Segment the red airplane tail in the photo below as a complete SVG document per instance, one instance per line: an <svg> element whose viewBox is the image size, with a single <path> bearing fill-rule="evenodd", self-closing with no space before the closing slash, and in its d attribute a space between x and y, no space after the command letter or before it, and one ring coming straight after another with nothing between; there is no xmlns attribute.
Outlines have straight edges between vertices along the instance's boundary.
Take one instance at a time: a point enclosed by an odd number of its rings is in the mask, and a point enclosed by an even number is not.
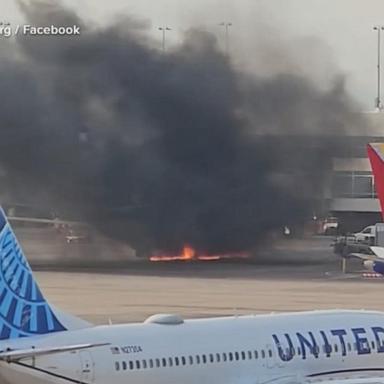
<svg viewBox="0 0 384 384"><path fill-rule="evenodd" d="M384 220L384 143L372 143L367 145L367 149L368 155L371 165L372 171L374 176L374 180L376 189L380 203L383 220Z"/></svg>

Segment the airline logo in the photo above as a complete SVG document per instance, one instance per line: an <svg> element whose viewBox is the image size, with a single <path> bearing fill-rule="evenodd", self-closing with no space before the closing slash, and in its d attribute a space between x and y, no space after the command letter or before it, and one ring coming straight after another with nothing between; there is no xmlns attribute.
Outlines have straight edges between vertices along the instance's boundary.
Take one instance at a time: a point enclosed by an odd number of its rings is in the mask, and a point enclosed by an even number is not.
<svg viewBox="0 0 384 384"><path fill-rule="evenodd" d="M368 148L371 148L380 159L384 162L384 143L370 143L369 145L368 143Z"/></svg>
<svg viewBox="0 0 384 384"><path fill-rule="evenodd" d="M316 333L310 331L305 333L299 332L292 334L285 333L284 336L272 335L273 340L278 350L279 358L285 362L292 360L296 353L296 351L300 351L299 354L304 361L310 354L316 358L322 354L330 358L332 351L339 354L340 352L336 350L332 346L336 345L340 346L342 356L345 356L353 350L351 343L347 341L353 339L356 350L358 355L371 354L370 339L374 340L377 347L376 351L379 353L384 353L384 328L378 326L367 329L361 327L346 329L334 329L327 332L322 330Z"/></svg>
<svg viewBox="0 0 384 384"><path fill-rule="evenodd" d="M61 331L66 329L61 325L42 295L40 290L35 281L28 263L10 227L5 218L4 214L0 209L0 340L16 338Z"/></svg>
<svg viewBox="0 0 384 384"><path fill-rule="evenodd" d="M383 219L384 219L384 143L372 143L367 146L368 155L371 165L372 171L374 175L375 185L378 196L380 202Z"/></svg>

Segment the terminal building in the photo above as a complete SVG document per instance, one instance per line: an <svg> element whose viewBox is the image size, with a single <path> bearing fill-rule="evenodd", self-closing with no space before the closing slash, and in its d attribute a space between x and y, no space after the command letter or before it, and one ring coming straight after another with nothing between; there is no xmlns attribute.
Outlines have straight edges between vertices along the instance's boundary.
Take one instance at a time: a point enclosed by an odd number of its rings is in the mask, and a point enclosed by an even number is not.
<svg viewBox="0 0 384 384"><path fill-rule="evenodd" d="M352 132L341 138L342 144L341 151L338 151L337 157L324 159L327 177L322 188L318 188L319 193L316 197L316 203L313 209L313 217L324 219L331 216L337 218L339 225L339 233L360 231L363 227L382 221L379 202L377 198L373 176L367 154L367 144L371 142L384 142L384 112L365 112L362 120L360 114L355 117L359 121L363 122L360 132ZM15 203L23 200L14 195L7 187L9 183L6 172L0 167L0 199L9 216L32 217L50 219L54 218L53 212L40 209L27 204ZM316 146L316 141L311 136L308 141L304 140L297 145L305 145ZM86 133L82 133L78 140L87 141ZM268 141L272 136L274 143L277 138L273 135L266 138L266 144L271 145Z"/></svg>
<svg viewBox="0 0 384 384"><path fill-rule="evenodd" d="M345 151L338 157L332 159L332 167L329 185L325 189L325 199L329 214L338 218L340 227L338 232L355 231L361 230L364 226L376 223L382 221L379 202L376 195L374 179L371 170L366 148L367 144L371 142L384 142L384 113L378 112L369 112L364 114L364 119L367 123L367 127L362 127L362 136L354 134L345 138Z"/></svg>

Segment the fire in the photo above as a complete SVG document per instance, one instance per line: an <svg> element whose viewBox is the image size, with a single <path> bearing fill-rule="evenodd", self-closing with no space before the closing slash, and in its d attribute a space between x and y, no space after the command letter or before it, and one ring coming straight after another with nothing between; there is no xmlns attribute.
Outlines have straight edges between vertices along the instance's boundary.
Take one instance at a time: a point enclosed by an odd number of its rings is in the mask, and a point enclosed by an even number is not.
<svg viewBox="0 0 384 384"><path fill-rule="evenodd" d="M209 255L199 254L194 248L189 245L184 245L182 252L178 255L168 255L162 254L154 255L150 257L150 261L155 262L178 261L215 261L225 259L233 259L248 258L248 255L245 253L231 254L227 254Z"/></svg>
<svg viewBox="0 0 384 384"><path fill-rule="evenodd" d="M183 251L181 255L181 260L192 260L195 258L196 254L195 250L191 247L187 245L185 247L184 245Z"/></svg>
<svg viewBox="0 0 384 384"><path fill-rule="evenodd" d="M187 245L185 245L183 249L181 254L177 255L157 255L150 257L150 261L187 261L194 260L196 257L196 252L191 246Z"/></svg>

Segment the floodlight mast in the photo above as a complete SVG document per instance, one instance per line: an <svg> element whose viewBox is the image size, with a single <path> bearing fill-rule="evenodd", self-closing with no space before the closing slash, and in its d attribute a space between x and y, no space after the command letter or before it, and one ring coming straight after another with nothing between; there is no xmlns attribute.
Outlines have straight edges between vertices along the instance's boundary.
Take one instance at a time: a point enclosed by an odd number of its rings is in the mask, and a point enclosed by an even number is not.
<svg viewBox="0 0 384 384"><path fill-rule="evenodd" d="M221 22L219 25L225 28L225 48L226 54L228 57L229 53L229 28L232 27L233 24L230 22Z"/></svg>
<svg viewBox="0 0 384 384"><path fill-rule="evenodd" d="M381 33L384 29L384 25L377 25L373 27L373 31L377 31L377 96L375 102L375 106L378 111L381 111L383 108L381 100Z"/></svg>
<svg viewBox="0 0 384 384"><path fill-rule="evenodd" d="M166 35L167 31L171 31L172 30L171 28L167 26L157 28L161 31L162 31L162 49L164 53L166 49Z"/></svg>

